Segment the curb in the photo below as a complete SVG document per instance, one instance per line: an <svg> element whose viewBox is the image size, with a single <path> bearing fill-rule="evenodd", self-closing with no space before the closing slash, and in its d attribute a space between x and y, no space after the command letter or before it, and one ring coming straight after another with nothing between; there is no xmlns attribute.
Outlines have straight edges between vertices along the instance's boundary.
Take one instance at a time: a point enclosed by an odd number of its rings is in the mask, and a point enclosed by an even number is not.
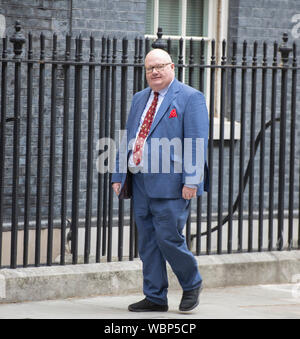
<svg viewBox="0 0 300 339"><path fill-rule="evenodd" d="M139 259L132 262L119 262L92 264L85 265L81 264L77 265L30 268L8 269L0 270L0 303L4 303L58 299L63 299L75 297L87 297L97 295L121 295L142 292L142 264ZM231 286L288 283L294 282L293 277L300 274L300 251L278 252L250 253L215 255L196 257L203 280L206 288L226 287ZM169 289L180 289L177 279L169 267Z"/></svg>

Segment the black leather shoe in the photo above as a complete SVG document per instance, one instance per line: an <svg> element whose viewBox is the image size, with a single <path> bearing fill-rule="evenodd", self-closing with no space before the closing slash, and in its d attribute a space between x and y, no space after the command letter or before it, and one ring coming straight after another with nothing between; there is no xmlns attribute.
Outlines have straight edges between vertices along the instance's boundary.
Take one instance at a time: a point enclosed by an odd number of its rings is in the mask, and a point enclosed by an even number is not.
<svg viewBox="0 0 300 339"><path fill-rule="evenodd" d="M182 297L181 302L179 308L179 310L184 312L193 310L195 308L199 305L199 296L202 290L202 286L200 286L200 287L190 291L184 291Z"/></svg>
<svg viewBox="0 0 300 339"><path fill-rule="evenodd" d="M145 298L145 299L141 301L131 305L129 305L128 310L132 312L167 312L168 310L168 305L162 305L154 303L149 300Z"/></svg>

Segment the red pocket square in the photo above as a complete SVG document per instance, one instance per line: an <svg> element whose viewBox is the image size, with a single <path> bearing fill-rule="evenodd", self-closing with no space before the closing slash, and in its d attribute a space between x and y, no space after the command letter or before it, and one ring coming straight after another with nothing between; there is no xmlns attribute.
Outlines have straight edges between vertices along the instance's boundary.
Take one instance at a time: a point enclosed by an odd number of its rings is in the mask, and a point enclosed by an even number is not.
<svg viewBox="0 0 300 339"><path fill-rule="evenodd" d="M173 118L178 116L177 115L176 109L173 109L170 113L169 118Z"/></svg>

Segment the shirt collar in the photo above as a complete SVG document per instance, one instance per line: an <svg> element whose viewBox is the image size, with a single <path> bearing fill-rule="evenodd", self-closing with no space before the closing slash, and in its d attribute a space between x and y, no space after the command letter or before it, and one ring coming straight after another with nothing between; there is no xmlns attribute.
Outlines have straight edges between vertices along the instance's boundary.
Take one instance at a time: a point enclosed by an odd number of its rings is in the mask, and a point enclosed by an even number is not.
<svg viewBox="0 0 300 339"><path fill-rule="evenodd" d="M167 93L170 87L174 81L174 78L169 85L163 89L158 92L160 96L165 97L165 96ZM154 91L152 89L151 95L154 95Z"/></svg>

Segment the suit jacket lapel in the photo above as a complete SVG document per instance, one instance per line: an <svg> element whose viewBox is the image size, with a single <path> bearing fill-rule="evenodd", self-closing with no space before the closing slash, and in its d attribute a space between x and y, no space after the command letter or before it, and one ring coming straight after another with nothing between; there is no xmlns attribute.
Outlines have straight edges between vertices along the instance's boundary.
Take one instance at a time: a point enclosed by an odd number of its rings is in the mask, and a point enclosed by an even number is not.
<svg viewBox="0 0 300 339"><path fill-rule="evenodd" d="M149 135L149 137L158 124L167 111L172 102L176 96L180 88L180 84L178 80L176 79L174 79L174 81L170 87L158 111L153 122L150 130Z"/></svg>

